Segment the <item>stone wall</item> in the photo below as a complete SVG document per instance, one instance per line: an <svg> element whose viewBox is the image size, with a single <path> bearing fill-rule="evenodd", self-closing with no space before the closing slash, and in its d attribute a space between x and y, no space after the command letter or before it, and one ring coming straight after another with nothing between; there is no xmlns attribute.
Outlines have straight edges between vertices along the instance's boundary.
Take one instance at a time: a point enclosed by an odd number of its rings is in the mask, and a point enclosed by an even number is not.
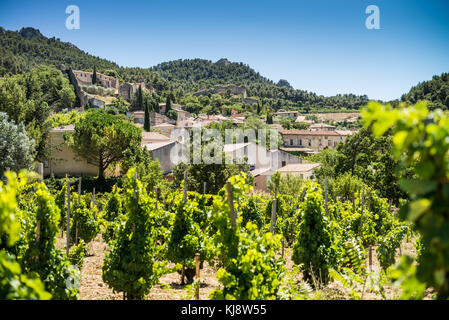
<svg viewBox="0 0 449 320"><path fill-rule="evenodd" d="M247 99L247 92L245 87L229 84L227 85L217 85L212 88L204 90L194 93L194 96L206 95L211 94L224 94L229 91L233 95L242 95L243 99Z"/></svg>

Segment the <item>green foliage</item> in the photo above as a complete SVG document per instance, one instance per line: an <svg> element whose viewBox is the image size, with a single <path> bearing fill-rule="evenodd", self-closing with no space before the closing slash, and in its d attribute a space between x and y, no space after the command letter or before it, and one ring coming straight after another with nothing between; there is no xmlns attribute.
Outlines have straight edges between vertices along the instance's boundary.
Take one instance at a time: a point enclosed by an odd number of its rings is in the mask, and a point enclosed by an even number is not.
<svg viewBox="0 0 449 320"><path fill-rule="evenodd" d="M442 73L440 76L436 75L429 81L425 81L411 88L409 92L401 97L401 101L406 102L410 104L415 104L421 100L425 100L429 101L428 107L431 109L440 108L446 111L449 107L449 73Z"/></svg>
<svg viewBox="0 0 449 320"><path fill-rule="evenodd" d="M69 255L69 260L72 264L76 266L81 270L83 266L84 259L86 250L85 243L83 239L80 239L79 243L70 250Z"/></svg>
<svg viewBox="0 0 449 320"><path fill-rule="evenodd" d="M148 132L150 131L150 112L148 102L148 100L146 100L145 107L144 124L144 130Z"/></svg>
<svg viewBox="0 0 449 320"><path fill-rule="evenodd" d="M72 124L75 125L81 120L84 115L84 113L80 113L76 111L72 111L68 113L60 113L62 112L52 114L51 116L47 118L46 122L48 123L51 128L55 128Z"/></svg>
<svg viewBox="0 0 449 320"><path fill-rule="evenodd" d="M164 249L164 246L159 244L161 239L166 234L163 222L162 220L167 218L160 208L156 209L154 201L147 193L143 187L141 181L132 179L136 169L131 169L127 175L128 179L124 197L127 219L123 227L119 228L117 239L112 242L112 246L110 252L106 254L103 267L103 280L116 292L124 292L124 297L130 300L139 299L143 299L149 292L152 286L158 283L159 277L166 271L164 262L159 260L162 256L161 253Z"/></svg>
<svg viewBox="0 0 449 320"><path fill-rule="evenodd" d="M73 285L67 280L79 278L79 271L73 268L63 253L55 247L56 238L58 231L58 226L60 218L60 211L45 185L41 183L37 185L36 196L36 204L35 219L31 234L33 239L25 253L22 263L24 270L38 274L43 281L46 289L53 295L53 299L79 299L79 285Z"/></svg>
<svg viewBox="0 0 449 320"><path fill-rule="evenodd" d="M103 239L108 243L116 239L117 233L124 219L122 201L120 194L120 190L118 188L114 188L112 192L109 194L109 198L107 202L104 210L103 219L104 229L102 233Z"/></svg>
<svg viewBox="0 0 449 320"><path fill-rule="evenodd" d="M32 168L34 152L35 152L35 141L29 138L26 133L25 128L23 124L16 125L13 121L8 121L8 115L0 111L0 154L2 155L0 159L0 173L3 173L8 168L14 171L18 171L22 169L26 169L30 170Z"/></svg>
<svg viewBox="0 0 449 320"><path fill-rule="evenodd" d="M216 64L211 61L200 59L188 59L166 62L152 68L149 70L157 72L165 79L170 79L170 86L172 90L184 93L191 93L210 88L218 84L232 84L244 86L247 90L248 97L261 97L264 107L271 107L276 110L286 107L301 108L306 106L313 107L318 107L331 106L335 109L348 108L356 108L367 103L369 99L365 96L357 96L352 94L329 97L320 96L314 93L301 90L297 90L287 87L282 87L263 77L248 66L241 63L232 63L225 65Z"/></svg>
<svg viewBox="0 0 449 320"><path fill-rule="evenodd" d="M80 198L81 202L78 205L77 198L78 194L73 194L74 198L72 205L70 235L70 239L71 243L76 243L75 236L76 238L76 229L78 229L78 238L83 240L86 244L92 241L100 231L99 214L97 207L91 203L90 199L85 200L85 196Z"/></svg>
<svg viewBox="0 0 449 320"><path fill-rule="evenodd" d="M314 182L310 182L304 185L305 193L304 203L303 201L300 206L302 214L301 220L299 227L297 238L293 246L293 253L292 258L295 263L301 266L304 275L304 279L316 287L327 284L329 280L329 270L334 264L333 258L334 256L331 246L332 241L329 221L324 212L323 201L319 185Z"/></svg>
<svg viewBox="0 0 449 320"><path fill-rule="evenodd" d="M217 164L213 163L209 164L202 163L198 164L192 164L188 165L181 162L173 168L173 175L174 179L173 184L175 188L179 188L184 177L184 172L188 171L188 183L187 181L188 190L195 191L199 193L203 192L204 181L206 184L206 193L213 194L217 193L231 176L237 175L241 172L249 173L251 167L247 164L226 164L225 160L227 155L223 152L222 155L222 164ZM252 183L252 176L247 174L248 183Z"/></svg>
<svg viewBox="0 0 449 320"><path fill-rule="evenodd" d="M266 205L267 205L263 199L255 195L251 195L244 198L241 204L240 211L242 218L242 226L246 226L248 222L251 222L257 226L260 231L265 223L264 209Z"/></svg>
<svg viewBox="0 0 449 320"><path fill-rule="evenodd" d="M26 183L25 173L21 173L18 180L16 174L11 171L5 174L9 182L6 185L0 180L0 300L25 299L32 300L30 299L46 300L51 298L51 294L46 291L43 284L39 278L34 275L25 275L20 265L17 261L15 256L7 252L8 248L12 247L19 240L20 234L20 224L16 214L19 208L16 200L18 189Z"/></svg>
<svg viewBox="0 0 449 320"><path fill-rule="evenodd" d="M276 257L276 253L279 249L280 236L267 233L260 235L256 225L249 221L243 230L241 216L237 218L236 227L232 226L229 214L230 210L226 193L226 187L223 187L215 198L213 203L212 220L217 228L214 240L222 267L217 271L217 279L223 284L223 289L216 289L211 294L212 299L264 300L277 299L283 274L285 269L283 260ZM246 178L244 174L230 178L235 206L242 198L244 193L248 192L251 187L245 183ZM235 213L238 208L234 207Z"/></svg>
<svg viewBox="0 0 449 320"><path fill-rule="evenodd" d="M66 136L66 142L74 151L79 156L98 165L99 169L99 180L104 179L104 171L111 165L123 160L126 154L126 150L131 149L133 150L140 147L141 137L141 132L136 126L126 121L117 118L100 110L87 111L85 116L75 127L74 133Z"/></svg>
<svg viewBox="0 0 449 320"><path fill-rule="evenodd" d="M449 116L440 110L429 112L426 102L421 102L407 108L403 105L396 109L376 103L370 103L362 113L365 126L372 125L373 133L379 136L393 126L393 133L394 156L406 165L410 166L415 170L416 179L401 179L401 188L409 194L410 201L400 209L400 216L414 223L416 229L422 236L423 249L421 253L420 262L416 270L416 276L418 280L435 289L439 299L447 299L449 295L449 240L447 236L447 229L449 225L447 210L449 206L449 160L448 156L449 148Z"/></svg>
<svg viewBox="0 0 449 320"><path fill-rule="evenodd" d="M175 218L169 239L167 245L167 259L172 262L181 264L185 268L193 270L195 266L194 259L196 253L200 253L200 261L210 260L212 252L212 245L209 239L209 230L210 226L208 222L208 200L211 197L207 195L202 195L195 193L190 193L190 197L185 205L182 197L176 197L171 204L175 214ZM188 283L192 283L194 273L190 271L185 272Z"/></svg>

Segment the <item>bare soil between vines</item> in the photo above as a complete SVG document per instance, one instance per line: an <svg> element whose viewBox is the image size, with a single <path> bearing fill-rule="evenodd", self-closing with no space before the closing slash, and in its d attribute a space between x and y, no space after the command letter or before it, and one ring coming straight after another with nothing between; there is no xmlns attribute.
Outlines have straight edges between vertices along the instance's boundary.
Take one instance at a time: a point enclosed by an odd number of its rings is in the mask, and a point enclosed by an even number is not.
<svg viewBox="0 0 449 320"><path fill-rule="evenodd" d="M81 271L81 283L80 296L81 300L123 300L123 293L114 293L102 279L102 267L105 254L108 250L107 244L102 239L100 234L95 239L87 245L88 254L85 258L83 267ZM192 290L190 286L181 285L180 275L176 272L161 276L160 283L152 288L146 300L190 300L194 299ZM221 286L216 277L217 269L205 262L204 267L200 272L201 283L200 292L200 300L207 300L211 291ZM325 287L321 289L321 294L318 299L327 300L343 300L350 299L350 289L346 288L339 282L333 281ZM401 251L397 253L397 259L401 253L413 256L417 253L412 242L404 242L401 247ZM386 299L393 299L398 296L399 290L389 283L388 285L384 286ZM379 300L384 298L380 295L365 289L363 295L363 300ZM286 266L289 273L294 264L291 258L291 250L286 248ZM375 253L375 248L373 248L373 269L379 270L380 266ZM61 249L65 249L65 238L58 238L58 242L57 246ZM298 275L297 280L301 281L301 275ZM358 288L360 292L363 288Z"/></svg>

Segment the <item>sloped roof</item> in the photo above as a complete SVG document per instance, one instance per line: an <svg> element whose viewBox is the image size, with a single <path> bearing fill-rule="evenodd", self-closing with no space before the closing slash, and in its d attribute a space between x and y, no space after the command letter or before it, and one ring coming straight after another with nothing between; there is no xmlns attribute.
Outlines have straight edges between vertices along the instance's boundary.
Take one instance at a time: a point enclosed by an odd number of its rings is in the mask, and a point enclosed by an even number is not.
<svg viewBox="0 0 449 320"><path fill-rule="evenodd" d="M316 168L321 166L321 164L319 163L303 163L299 164L288 164L285 166L277 170L279 172L286 172L284 173L291 172L307 172L312 170Z"/></svg>
<svg viewBox="0 0 449 320"><path fill-rule="evenodd" d="M339 136L339 134L337 132L333 131L320 131L302 130L279 130L279 132L283 135L305 135L324 136Z"/></svg>

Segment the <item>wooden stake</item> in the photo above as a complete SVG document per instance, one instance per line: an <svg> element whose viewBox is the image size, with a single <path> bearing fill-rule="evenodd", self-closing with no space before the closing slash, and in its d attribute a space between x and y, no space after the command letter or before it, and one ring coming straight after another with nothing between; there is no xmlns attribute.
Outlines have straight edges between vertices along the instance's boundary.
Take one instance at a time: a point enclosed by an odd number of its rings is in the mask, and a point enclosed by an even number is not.
<svg viewBox="0 0 449 320"><path fill-rule="evenodd" d="M181 276L181 285L184 285L185 284L184 280L185 268L184 264L182 265Z"/></svg>
<svg viewBox="0 0 449 320"><path fill-rule="evenodd" d="M91 200L93 205L95 206L95 188L93 188L92 200Z"/></svg>
<svg viewBox="0 0 449 320"><path fill-rule="evenodd" d="M207 182L203 182L203 194L206 194L206 190Z"/></svg>
<svg viewBox="0 0 449 320"><path fill-rule="evenodd" d="M188 203L187 202L187 171L185 171L184 174L184 204Z"/></svg>
<svg viewBox="0 0 449 320"><path fill-rule="evenodd" d="M273 235L275 226L276 221L277 205L277 184L275 184L274 193L274 198L272 202L272 210L270 228L269 230Z"/></svg>
<svg viewBox="0 0 449 320"><path fill-rule="evenodd" d="M43 180L44 172L44 168L43 163L39 163L38 166L39 180L38 180L40 184ZM37 221L36 239L36 242L39 242L40 238L41 230L41 226L40 221Z"/></svg>
<svg viewBox="0 0 449 320"><path fill-rule="evenodd" d="M155 201L156 201L155 205L156 211L158 208L158 189L156 186L154 193L155 191Z"/></svg>
<svg viewBox="0 0 449 320"><path fill-rule="evenodd" d="M372 271L372 246L369 246L369 270Z"/></svg>
<svg viewBox="0 0 449 320"><path fill-rule="evenodd" d="M66 239L67 237L66 245L66 249L67 257L69 256L70 240L70 181L67 181L67 220L67 224Z"/></svg>
<svg viewBox="0 0 449 320"><path fill-rule="evenodd" d="M361 203L361 211L360 228L360 237L362 236L363 220L364 202L365 186L363 186L362 200Z"/></svg>
<svg viewBox="0 0 449 320"><path fill-rule="evenodd" d="M81 175L79 179L78 190L78 208L80 207L81 197L81 189L82 179ZM77 219L76 224L75 241L75 245L78 245L79 232L78 221Z"/></svg>
<svg viewBox="0 0 449 320"><path fill-rule="evenodd" d="M282 247L281 256L283 259L284 255L284 249L285 247L284 238L282 238Z"/></svg>
<svg viewBox="0 0 449 320"><path fill-rule="evenodd" d="M230 182L228 180L227 185L227 192L229 204L230 212L230 216L233 228L234 227L236 227L236 219L234 211L233 197L232 190L232 186Z"/></svg>
<svg viewBox="0 0 449 320"><path fill-rule="evenodd" d="M196 270L196 279L199 281L200 277L200 254L198 253L195 254ZM197 287L196 288L195 296L196 300L199 300L199 295L200 283L198 283Z"/></svg>
<svg viewBox="0 0 449 320"><path fill-rule="evenodd" d="M355 194L353 191L352 197L353 211L353 216L355 213Z"/></svg>
<svg viewBox="0 0 449 320"><path fill-rule="evenodd" d="M326 216L328 216L328 190L327 179L327 175L325 178L325 208Z"/></svg>

